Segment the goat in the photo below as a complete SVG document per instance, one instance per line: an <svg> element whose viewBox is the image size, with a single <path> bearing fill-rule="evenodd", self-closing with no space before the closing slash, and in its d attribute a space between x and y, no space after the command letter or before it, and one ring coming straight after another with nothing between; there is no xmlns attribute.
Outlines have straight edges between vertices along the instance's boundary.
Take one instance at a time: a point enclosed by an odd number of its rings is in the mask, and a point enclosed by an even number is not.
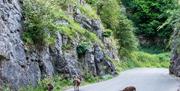
<svg viewBox="0 0 180 91"><path fill-rule="evenodd" d="M81 83L81 77L77 76L74 76L74 81L73 79L74 87L74 91L79 91L79 87Z"/></svg>
<svg viewBox="0 0 180 91"><path fill-rule="evenodd" d="M133 86L129 86L127 87L122 90L119 91L136 91L136 88Z"/></svg>
<svg viewBox="0 0 180 91"><path fill-rule="evenodd" d="M47 84L47 87L48 91L53 91L53 87L54 88L52 84L48 83L50 84Z"/></svg>

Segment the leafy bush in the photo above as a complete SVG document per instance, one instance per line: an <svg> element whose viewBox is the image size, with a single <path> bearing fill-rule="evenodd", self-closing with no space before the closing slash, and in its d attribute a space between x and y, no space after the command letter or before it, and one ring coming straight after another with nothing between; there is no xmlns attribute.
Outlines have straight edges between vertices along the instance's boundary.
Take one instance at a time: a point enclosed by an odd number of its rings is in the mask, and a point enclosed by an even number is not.
<svg viewBox="0 0 180 91"><path fill-rule="evenodd" d="M99 0L85 0L88 4L92 5L96 5L98 1Z"/></svg>
<svg viewBox="0 0 180 91"><path fill-rule="evenodd" d="M89 83L94 83L99 81L101 79L98 77L94 77L92 74L89 73L85 74L84 78L85 76L84 80Z"/></svg>
<svg viewBox="0 0 180 91"><path fill-rule="evenodd" d="M138 45L138 41L134 34L134 28L132 22L129 20L123 15L122 14L119 18L119 25L116 30L115 33L115 38L117 39L119 46L119 53L122 57L125 56L129 56L131 53L132 52L136 50L137 50Z"/></svg>
<svg viewBox="0 0 180 91"><path fill-rule="evenodd" d="M91 6L87 4L88 5L79 5L78 7L83 14L93 19L99 19L99 17L96 12L96 9L92 8Z"/></svg>
<svg viewBox="0 0 180 91"><path fill-rule="evenodd" d="M104 25L106 28L114 30L118 25L119 20L118 19L120 12L120 7L118 2L116 1L118 0L100 0L97 5L97 9L98 13L99 14L101 19L104 24Z"/></svg>
<svg viewBox="0 0 180 91"><path fill-rule="evenodd" d="M65 44L67 45L63 44L62 46L62 50L69 50L73 47L72 46L71 44Z"/></svg>
<svg viewBox="0 0 180 91"><path fill-rule="evenodd" d="M170 10L174 9L176 5L175 4L175 0L161 0L157 1L151 0L122 0L124 5L126 6L127 14L130 20L131 19L133 21L138 29L135 31L137 35L144 35L144 36L149 38L158 37L162 39L169 39L170 36L172 32L172 26L167 26L169 25L164 26L163 28L158 31L157 31L159 26L163 24L170 16L171 15L167 12Z"/></svg>
<svg viewBox="0 0 180 91"><path fill-rule="evenodd" d="M86 42L83 42L79 44L76 49L77 52L79 57L83 56L89 48L90 44Z"/></svg>
<svg viewBox="0 0 180 91"><path fill-rule="evenodd" d="M66 11L63 11L61 6L59 5L63 4L64 1L54 0L49 1L41 0L34 0L30 1L28 0L24 0L23 7L24 14L25 18L25 30L26 30L23 34L23 39L25 42L26 43L34 45L35 44L39 44L43 45L48 44L53 44L55 41L55 35L56 31L57 31L67 36L71 39L77 37L77 33L80 36L84 37L88 40L86 41L91 41L99 43L101 43L99 38L93 33L87 30L82 28L81 25L74 21L72 17L71 19L67 14L66 16ZM59 25L55 23L58 20L66 20L68 23L68 25ZM92 12L87 10L94 10L89 6L87 6L87 9L85 9L85 13ZM96 15L96 13L93 13L93 15ZM68 3L69 1L65 2ZM75 3L74 0L73 2ZM84 8L86 7L82 7ZM86 36L87 35L89 36Z"/></svg>
<svg viewBox="0 0 180 91"><path fill-rule="evenodd" d="M53 1L57 4L60 4L58 5L62 8L60 9L67 10L68 6L68 4L72 4L70 5L76 4L76 0L55 0Z"/></svg>
<svg viewBox="0 0 180 91"><path fill-rule="evenodd" d="M160 68L164 67L162 68L167 68L169 67L170 53L164 53L156 54L152 54L140 51L136 51L132 53L130 58L129 56L127 59L127 57L122 59L120 62L116 62L114 63L116 68L118 72L120 72L124 70L135 68L140 67L155 67Z"/></svg>
<svg viewBox="0 0 180 91"><path fill-rule="evenodd" d="M112 36L112 30L105 30L107 31L103 32L103 36L105 37L109 37Z"/></svg>
<svg viewBox="0 0 180 91"><path fill-rule="evenodd" d="M136 50L138 45L138 42L134 34L134 31L135 29L131 21L128 20L122 12L121 9L123 7L119 7L123 5L116 0L101 0L95 3L97 3L96 5L98 13L99 14L101 19L104 24L105 28L113 30L114 35L118 42L119 50L119 52L121 56L125 56L129 55L132 51ZM102 34L108 37L110 34L110 32L106 32Z"/></svg>
<svg viewBox="0 0 180 91"><path fill-rule="evenodd" d="M23 35L23 40L27 43L44 45L45 44L46 32L44 32L45 28L47 24L45 23L44 25L44 17L42 17L42 14L46 12L43 12L46 10L39 8L35 8L38 10L33 10L35 9L31 7L32 5L32 3L24 1L24 5L23 10L24 8L25 23L24 21L25 25L25 30L26 30ZM37 6L39 6L38 3Z"/></svg>
<svg viewBox="0 0 180 91"><path fill-rule="evenodd" d="M142 51L153 54L157 54L170 51L169 49L165 49L163 46L151 45L142 45L139 47L140 51Z"/></svg>
<svg viewBox="0 0 180 91"><path fill-rule="evenodd" d="M39 82L37 87L30 86L26 87L20 89L19 91L46 91L47 89L47 84L51 83L54 87L53 91L63 91L66 87L74 85L72 83L73 81L72 80L68 80L64 79L60 76L54 76L53 78L47 77L40 81Z"/></svg>

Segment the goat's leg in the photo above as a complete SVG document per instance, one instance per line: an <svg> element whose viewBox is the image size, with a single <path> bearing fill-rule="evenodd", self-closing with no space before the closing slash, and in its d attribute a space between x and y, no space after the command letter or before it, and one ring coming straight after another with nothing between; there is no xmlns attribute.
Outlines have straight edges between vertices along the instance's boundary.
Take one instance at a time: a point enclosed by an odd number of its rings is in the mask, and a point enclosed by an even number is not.
<svg viewBox="0 0 180 91"><path fill-rule="evenodd" d="M74 91L76 91L76 87L77 89L76 85L76 81L74 81Z"/></svg>
<svg viewBox="0 0 180 91"><path fill-rule="evenodd" d="M79 86L77 86L78 91L79 91Z"/></svg>
<svg viewBox="0 0 180 91"><path fill-rule="evenodd" d="M75 91L77 91L78 90L76 85Z"/></svg>
<svg viewBox="0 0 180 91"><path fill-rule="evenodd" d="M76 91L76 85L74 85L74 91Z"/></svg>

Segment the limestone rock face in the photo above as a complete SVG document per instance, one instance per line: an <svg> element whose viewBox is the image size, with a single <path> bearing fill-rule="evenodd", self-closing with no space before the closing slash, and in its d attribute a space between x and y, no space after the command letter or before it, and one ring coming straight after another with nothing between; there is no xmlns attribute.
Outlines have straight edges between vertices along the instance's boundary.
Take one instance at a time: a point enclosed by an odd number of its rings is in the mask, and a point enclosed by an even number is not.
<svg viewBox="0 0 180 91"><path fill-rule="evenodd" d="M62 74L68 77L73 77L73 75L81 75L85 76L86 74L90 74L96 76L98 75L113 74L115 73L115 68L111 62L111 61L106 58L107 56L114 60L118 60L117 51L111 44L110 40L103 38L102 33L103 33L100 20L96 20L90 19L85 16L81 14L74 15L74 20L81 24L83 28L87 29L91 32L95 33L103 42L105 48L102 49L99 44L93 43L92 45L85 53L81 58L79 58L76 49L81 41L81 36L77 35L78 37L75 39L70 39L66 36L60 33L61 32L56 32L56 40L54 46L46 45L40 50L36 48L29 48L29 46L24 44L21 37L24 31L22 27L23 18L20 0L0 0L0 90L2 85L8 85L13 91L17 91L22 86L26 86L30 84L36 86L38 81L42 78L48 76L52 76L56 73ZM68 25L69 23L65 20L58 20L54 23L62 25ZM68 49L63 48L69 44L72 46Z"/></svg>
<svg viewBox="0 0 180 91"><path fill-rule="evenodd" d="M1 84L5 84L9 85L12 89L17 90L18 87L19 89L19 86L26 85L31 83L34 85L36 85L37 81L39 80L41 75L40 71L39 66L36 62L29 62L26 60L26 56L25 49L24 45L21 39L22 25L22 17L20 5L19 0L1 0L0 3L0 79Z"/></svg>
<svg viewBox="0 0 180 91"><path fill-rule="evenodd" d="M90 30L90 31L95 33L98 37L102 39L102 35L103 31L102 33L101 23L100 20L96 20L87 18L84 14L83 16L79 10L77 10L74 15L74 20L81 24L83 28Z"/></svg>
<svg viewBox="0 0 180 91"><path fill-rule="evenodd" d="M170 74L173 74L179 77L180 77L180 44L179 40L180 38L180 34L178 33L180 33L179 29L175 29L174 32L173 36L172 40L173 38L172 43L172 55L170 65L169 71L170 69Z"/></svg>

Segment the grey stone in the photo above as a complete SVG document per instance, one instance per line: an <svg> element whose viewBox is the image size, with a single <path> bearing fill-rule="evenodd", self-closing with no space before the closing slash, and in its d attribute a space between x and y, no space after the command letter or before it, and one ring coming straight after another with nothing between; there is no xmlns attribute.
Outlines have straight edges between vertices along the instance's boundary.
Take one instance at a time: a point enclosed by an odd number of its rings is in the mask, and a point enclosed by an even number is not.
<svg viewBox="0 0 180 91"><path fill-rule="evenodd" d="M169 68L170 74L174 74L176 76L180 77L180 56L179 45L180 43L178 42L180 37L179 35L180 31L177 29L175 29L174 32L172 39L172 48L171 46L172 50L172 54Z"/></svg>
<svg viewBox="0 0 180 91"><path fill-rule="evenodd" d="M66 21L68 20L58 20L54 22L56 23L54 24L61 25L66 25L70 24Z"/></svg>
<svg viewBox="0 0 180 91"><path fill-rule="evenodd" d="M97 73L94 59L93 50L88 50L85 55L85 62L88 63L84 66L89 68L86 70L90 70L89 71L92 75L96 76L97 75L96 71Z"/></svg>
<svg viewBox="0 0 180 91"><path fill-rule="evenodd" d="M17 91L20 87L29 85L36 86L39 80L47 76L52 76L56 73L65 75L68 77L73 77L73 75L85 75L89 73L95 76L99 75L112 74L112 71L115 71L113 64L109 61L105 59L105 55L109 55L110 57L114 59L113 55L117 54L113 50L108 49L110 48L103 49L98 45L92 46L86 51L85 55L82 56L82 58L78 58L78 55L76 51L76 48L80 42L84 40L77 32L77 38L73 39L69 39L68 36L63 35L59 32L56 32L56 40L54 45L46 45L41 48L41 50L36 47L24 44L21 38L23 30L22 25L23 20L22 19L22 10L20 5L19 0L0 0L0 87L6 84L10 87L12 91ZM100 20L95 20L88 18L80 13L80 11L77 11L77 15L74 16L74 20L76 20L83 28L87 29L91 32L95 33L99 38L102 38L102 31L101 24ZM65 25L70 24L65 20L58 20L54 23L61 25ZM65 46L70 44L72 48L66 50L62 50L63 45ZM47 33L49 30L45 28ZM108 44L109 42L103 44L105 45ZM50 36L50 32L48 36Z"/></svg>
<svg viewBox="0 0 180 91"><path fill-rule="evenodd" d="M101 22L99 20L91 19L88 18L80 13L77 13L77 11L74 15L74 20L79 23L80 23L82 27L90 31L91 32L95 33L99 38L102 38L102 34L103 32L101 26Z"/></svg>

